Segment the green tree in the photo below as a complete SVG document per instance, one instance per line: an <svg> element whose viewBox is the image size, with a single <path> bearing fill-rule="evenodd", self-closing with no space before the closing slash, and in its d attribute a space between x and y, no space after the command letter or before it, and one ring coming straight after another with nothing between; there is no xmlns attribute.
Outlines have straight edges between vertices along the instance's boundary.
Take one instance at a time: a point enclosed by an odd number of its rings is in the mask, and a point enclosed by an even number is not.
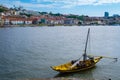
<svg viewBox="0 0 120 80"><path fill-rule="evenodd" d="M45 14L49 14L46 12L39 12L39 14L44 15Z"/></svg>
<svg viewBox="0 0 120 80"><path fill-rule="evenodd" d="M8 8L2 5L0 5L0 12L3 12L8 10Z"/></svg>
<svg viewBox="0 0 120 80"><path fill-rule="evenodd" d="M83 22L84 15L79 16L77 15L69 15L65 17L69 18L73 18L75 19L82 20Z"/></svg>
<svg viewBox="0 0 120 80"><path fill-rule="evenodd" d="M0 12L4 12L5 10L6 9L0 8Z"/></svg>
<svg viewBox="0 0 120 80"><path fill-rule="evenodd" d="M31 17L32 15L32 14L20 13L20 15L26 15L27 17Z"/></svg>

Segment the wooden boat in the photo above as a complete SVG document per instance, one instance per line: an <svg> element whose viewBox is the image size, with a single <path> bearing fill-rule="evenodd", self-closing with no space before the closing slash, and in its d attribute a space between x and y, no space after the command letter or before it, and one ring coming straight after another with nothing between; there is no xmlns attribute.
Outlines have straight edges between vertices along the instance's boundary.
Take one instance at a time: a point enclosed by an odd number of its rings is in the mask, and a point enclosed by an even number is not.
<svg viewBox="0 0 120 80"><path fill-rule="evenodd" d="M99 61L102 57L98 57L92 60L89 59L84 61L79 61L79 64L77 64L77 65L73 66L74 63L74 61L69 62L61 65L58 65L58 66L52 66L51 68L56 71L60 72L65 73L65 72L78 72L78 71L83 71L83 70L86 70L90 68L93 68L97 62L99 62ZM72 67L73 66L73 67Z"/></svg>
<svg viewBox="0 0 120 80"><path fill-rule="evenodd" d="M74 72L86 70L90 68L93 68L98 61L99 63L100 59L104 58L101 56L94 57L92 56L88 56L86 52L87 48L88 40L89 39L90 27L88 30L87 37L86 41L84 54L82 55L83 59L82 61L81 58L76 60L73 60L67 63L55 66L52 66L51 68L56 71L64 73L69 72L67 73L71 72Z"/></svg>

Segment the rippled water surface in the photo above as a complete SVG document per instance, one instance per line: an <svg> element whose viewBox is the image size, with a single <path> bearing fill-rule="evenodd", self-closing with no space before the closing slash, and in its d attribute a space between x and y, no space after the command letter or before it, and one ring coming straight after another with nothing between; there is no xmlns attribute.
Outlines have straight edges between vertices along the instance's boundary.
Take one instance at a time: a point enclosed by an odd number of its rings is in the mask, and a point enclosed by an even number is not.
<svg viewBox="0 0 120 80"><path fill-rule="evenodd" d="M51 66L61 64L70 61L74 59L77 59L83 54L85 43L88 27L92 28L91 29L90 36L90 41L88 50L89 54L107 56L120 58L120 26L92 26L80 27L76 26L70 27L65 27L59 26L61 27L26 27L4 28L0 28L0 80L7 79L14 80L12 79L41 78L64 77L75 77L79 78L100 79L104 79L108 80L110 78L113 80L120 80L120 63L119 58L117 62L113 62L113 60L109 59L103 59L98 63L97 64L95 68L87 70L87 71L80 72L68 74L64 74L60 75L58 72L54 71L49 67Z"/></svg>

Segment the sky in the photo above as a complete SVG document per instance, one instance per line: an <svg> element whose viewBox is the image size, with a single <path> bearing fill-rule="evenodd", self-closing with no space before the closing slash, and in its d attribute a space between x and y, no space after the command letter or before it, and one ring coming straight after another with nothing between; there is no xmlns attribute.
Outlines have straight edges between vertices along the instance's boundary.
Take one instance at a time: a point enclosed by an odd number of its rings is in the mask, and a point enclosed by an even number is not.
<svg viewBox="0 0 120 80"><path fill-rule="evenodd" d="M70 14L82 15L95 16L104 16L104 12L109 12L109 15L112 16L114 14L119 14L120 16L120 0L0 0L0 4L4 5L8 7L13 7L13 5L18 6L16 7L21 6L24 8L24 9L37 11L42 12L50 12L55 13Z"/></svg>

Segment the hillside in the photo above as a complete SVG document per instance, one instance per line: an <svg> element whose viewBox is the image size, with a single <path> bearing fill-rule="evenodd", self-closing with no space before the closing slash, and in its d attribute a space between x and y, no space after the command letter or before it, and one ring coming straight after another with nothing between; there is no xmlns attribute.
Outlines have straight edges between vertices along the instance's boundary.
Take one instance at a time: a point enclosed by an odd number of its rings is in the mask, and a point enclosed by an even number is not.
<svg viewBox="0 0 120 80"><path fill-rule="evenodd" d="M9 9L8 8L1 5L0 6L0 12L8 11Z"/></svg>

